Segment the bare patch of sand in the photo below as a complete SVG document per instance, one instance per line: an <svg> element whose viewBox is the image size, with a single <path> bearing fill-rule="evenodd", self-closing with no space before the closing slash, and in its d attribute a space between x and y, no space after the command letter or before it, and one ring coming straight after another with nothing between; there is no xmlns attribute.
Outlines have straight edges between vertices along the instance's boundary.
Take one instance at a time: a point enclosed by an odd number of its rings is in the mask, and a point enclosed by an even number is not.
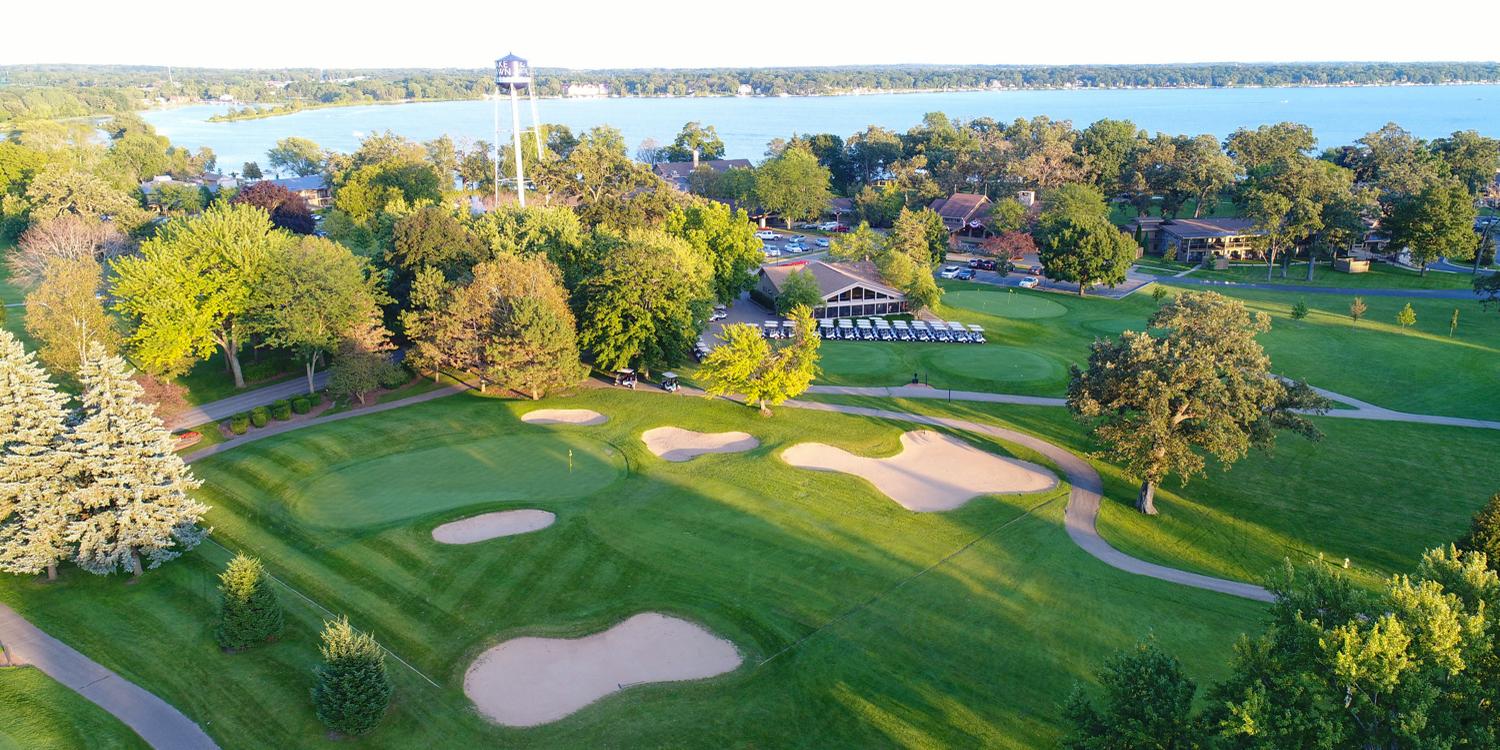
<svg viewBox="0 0 1500 750"><path fill-rule="evenodd" d="M650 429L642 433L642 440L651 452L667 461L684 462L700 455L711 453L730 453L747 451L759 446L758 440L749 434L742 432L705 433L667 426Z"/></svg>
<svg viewBox="0 0 1500 750"><path fill-rule="evenodd" d="M440 525L433 529L432 536L438 542L448 544L470 544L495 538L532 532L550 526L555 520L554 513L533 509L520 509L487 513Z"/></svg>
<svg viewBox="0 0 1500 750"><path fill-rule="evenodd" d="M532 424L554 424L597 425L606 422L608 417L594 410L582 409L538 409L526 413L520 417L522 421Z"/></svg>
<svg viewBox="0 0 1500 750"><path fill-rule="evenodd" d="M876 459L857 456L835 447L814 443L797 444L783 452L782 457L787 463L801 468L848 473L864 478L897 503L910 510L921 512L935 512L956 509L977 495L1027 493L1051 489L1057 485L1057 478L1046 468L1032 463L985 452L961 440L929 430L905 432L901 437L902 452L893 457Z"/></svg>
<svg viewBox="0 0 1500 750"><path fill-rule="evenodd" d="M487 650L474 661L465 674L464 691L484 716L507 726L536 726L561 719L612 693L638 684L703 679L735 670L742 660L734 644L689 621L657 613L643 613L632 617L604 631L576 639L525 637L510 639Z"/></svg>

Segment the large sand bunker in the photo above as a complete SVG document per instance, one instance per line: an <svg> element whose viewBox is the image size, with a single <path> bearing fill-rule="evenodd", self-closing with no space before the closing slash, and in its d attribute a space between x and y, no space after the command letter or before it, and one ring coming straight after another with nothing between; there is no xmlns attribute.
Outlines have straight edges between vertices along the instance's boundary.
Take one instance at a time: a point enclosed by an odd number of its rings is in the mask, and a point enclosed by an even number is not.
<svg viewBox="0 0 1500 750"><path fill-rule="evenodd" d="M495 538L532 532L550 526L555 520L554 513L533 509L521 509L487 513L440 525L433 529L432 536L438 542L448 544L470 544Z"/></svg>
<svg viewBox="0 0 1500 750"><path fill-rule="evenodd" d="M706 433L667 426L648 430L642 433L642 440L651 452L667 461L684 462L702 454L743 452L757 447L760 443L752 436L743 432Z"/></svg>
<svg viewBox="0 0 1500 750"><path fill-rule="evenodd" d="M467 669L463 689L484 716L507 726L533 726L556 721L616 691L644 683L704 679L734 670L742 660L733 644L688 621L656 613L643 613L632 617L604 631L576 639L525 637L510 639L487 650Z"/></svg>
<svg viewBox="0 0 1500 750"><path fill-rule="evenodd" d="M597 411L585 409L538 409L526 413L521 416L521 421L532 424L558 424L595 425L605 423L608 418Z"/></svg>
<svg viewBox="0 0 1500 750"><path fill-rule="evenodd" d="M783 452L782 457L789 464L802 468L849 473L862 477L903 507L913 511L931 512L952 510L979 495L1038 492L1057 486L1057 478L1045 468L1031 463L988 453L955 438L923 429L901 435L902 452L893 457L876 459L857 456L835 447L814 443L797 444Z"/></svg>

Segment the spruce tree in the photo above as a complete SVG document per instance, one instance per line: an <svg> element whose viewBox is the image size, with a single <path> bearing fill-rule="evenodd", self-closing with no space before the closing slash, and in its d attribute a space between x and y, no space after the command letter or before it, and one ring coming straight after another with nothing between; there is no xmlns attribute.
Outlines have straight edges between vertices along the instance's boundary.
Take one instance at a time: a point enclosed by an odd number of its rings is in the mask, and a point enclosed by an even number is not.
<svg viewBox="0 0 1500 750"><path fill-rule="evenodd" d="M152 569L196 546L208 534L198 523L208 508L187 494L201 484L174 450L173 439L149 403L141 401L143 391L122 358L108 355L96 344L90 348L79 374L82 407L68 439L80 475L73 496L80 514L68 524L67 540L76 545L75 562L87 571L101 575L129 569L138 578L144 556Z"/></svg>
<svg viewBox="0 0 1500 750"><path fill-rule="evenodd" d="M1458 543L1458 547L1467 551L1485 553L1489 569L1500 572L1500 493L1496 493L1488 502L1472 519L1470 530Z"/></svg>
<svg viewBox="0 0 1500 750"><path fill-rule="evenodd" d="M387 708L394 689L386 670L383 651L372 636L353 629L345 617L324 624L321 651L325 662L314 670L318 681L312 691L317 716L329 729L342 735L354 736L366 733L378 724Z"/></svg>
<svg viewBox="0 0 1500 750"><path fill-rule="evenodd" d="M216 638L223 649L241 649L264 642L280 633L284 625L284 616L282 607L260 560L240 553L234 558L220 575L221 609Z"/></svg>
<svg viewBox="0 0 1500 750"><path fill-rule="evenodd" d="M74 468L61 448L66 427L66 397L55 389L44 370L11 333L0 329L0 570L17 574L35 574L45 570L49 579L55 578L57 562L69 556L69 546L64 539L68 515L68 479Z"/></svg>

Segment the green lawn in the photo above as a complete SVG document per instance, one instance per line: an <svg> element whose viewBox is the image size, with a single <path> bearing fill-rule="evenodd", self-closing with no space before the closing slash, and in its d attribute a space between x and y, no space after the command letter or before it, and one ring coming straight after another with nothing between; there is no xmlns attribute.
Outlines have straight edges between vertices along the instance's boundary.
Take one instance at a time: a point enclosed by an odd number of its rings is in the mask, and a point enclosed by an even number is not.
<svg viewBox="0 0 1500 750"><path fill-rule="evenodd" d="M432 747L434 726L451 746L971 747L1032 748L1056 743L1063 698L1108 654L1149 634L1182 658L1200 683L1222 677L1232 640L1260 625L1261 605L1119 573L1086 556L1069 542L1060 522L1067 487L1036 495L983 498L941 515L908 513L854 476L792 469L776 456L793 443L819 440L867 455L891 455L907 425L784 408L769 420L730 402L608 389L544 403L548 407L598 409L612 419L599 427L525 425L516 418L534 405L462 395L268 438L195 463L217 542L261 555L272 572L376 636L439 686L394 663L397 694L391 715L360 747ZM130 585L68 569L56 585L0 579L0 597L41 626L179 706L227 748L323 746L326 742L307 701L320 610L289 594L290 629L279 643L228 656L212 644L214 577L229 553L207 545ZM554 724L526 730L495 727L479 718L461 692L463 673L476 654L500 640L523 634L572 636L596 631L635 613L655 610L690 618L735 643L745 660L741 669L713 680L630 688ZM557 475L556 468L505 459L491 479L497 491L524 486L533 491L455 507L434 491L455 477L430 449L458 441L525 453L577 439L608 446L625 468L606 481ZM435 545L429 534L435 525L481 511L532 506L557 513L555 525L541 532L466 546ZM643 430L662 425L750 432L762 441L758 449L675 464L656 459L638 440ZM400 480L363 479L291 499L274 489L316 483L347 457L371 455L390 463L394 443L434 460L405 460ZM305 523L305 502L348 508L351 501L377 503L409 520L327 529ZM989 451L1008 452L1001 442L964 435ZM552 478L544 488L532 473L540 468Z"/></svg>
<svg viewBox="0 0 1500 750"><path fill-rule="evenodd" d="M1093 461L1105 480L1106 498L1098 525L1109 543L1135 556L1204 573L1241 580L1258 580L1283 560L1349 559L1356 579L1371 586L1394 574L1411 570L1425 549L1454 541L1467 529L1469 519L1500 486L1500 431L1400 423L1323 418L1316 421L1326 437L1315 443L1284 434L1271 455L1254 452L1226 472L1212 461L1206 475L1185 484L1169 480L1156 495L1161 515L1150 519L1132 510L1138 484L1112 464ZM870 399L826 396L815 399L965 418L1026 431L1085 455L1099 448L1065 409L946 401Z"/></svg>
<svg viewBox="0 0 1500 750"><path fill-rule="evenodd" d="M1276 372L1383 406L1413 412L1500 420L1500 402L1495 389L1500 380L1500 316L1470 301L1365 296L1368 312L1356 327L1346 314L1352 296L1214 288L1272 316L1272 330L1260 337ZM1138 293L1121 301L1028 291L1012 292L980 284L944 280L945 296L935 311L942 318L985 326L988 345L888 342L824 342L821 383L840 385L897 385L909 382L914 372L934 387L1047 396L1065 395L1068 365L1086 362L1089 344L1098 336L1113 336L1127 329L1141 330L1156 306L1148 294ZM1419 319L1410 330L1395 324L1395 313L1410 301ZM1300 299L1313 311L1305 320L1291 320L1290 309ZM1461 313L1456 336L1447 335L1454 309ZM1203 290L1199 287L1170 287L1171 292Z"/></svg>
<svg viewBox="0 0 1500 750"><path fill-rule="evenodd" d="M142 749L149 747L142 739L116 718L40 671L31 667L0 668L0 746L0 750L70 750L87 747L93 750Z"/></svg>
<svg viewBox="0 0 1500 750"><path fill-rule="evenodd" d="M1304 261L1293 264L1283 278L1279 264L1273 272L1271 280L1266 278L1266 265L1262 263L1233 264L1226 270L1221 271L1204 268L1193 272L1190 278L1243 283L1371 289L1472 289L1471 275L1430 271L1425 275L1390 264L1373 262L1369 273L1351 274L1336 271L1322 262L1314 271L1314 279L1309 282L1306 278L1307 265Z"/></svg>

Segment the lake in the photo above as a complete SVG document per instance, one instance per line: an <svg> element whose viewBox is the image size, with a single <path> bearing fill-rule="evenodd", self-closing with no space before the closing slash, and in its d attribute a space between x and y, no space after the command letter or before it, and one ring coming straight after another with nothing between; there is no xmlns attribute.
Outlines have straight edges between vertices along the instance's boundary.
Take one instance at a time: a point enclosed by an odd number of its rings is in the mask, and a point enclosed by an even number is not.
<svg viewBox="0 0 1500 750"><path fill-rule="evenodd" d="M633 150L645 137L669 144L684 123L695 120L716 127L727 146L727 156L761 160L768 140L799 134L831 132L845 137L874 123L903 133L929 112L942 111L955 118L991 117L1003 122L1038 115L1070 120L1079 128L1103 117L1129 119L1148 131L1191 134L1210 133L1221 138L1237 128L1291 120L1313 127L1323 146L1346 144L1392 120L1425 139L1445 136L1456 130L1475 129L1489 136L1500 136L1500 85L1376 87L1093 90L1057 90L889 94L849 96L642 99L638 98L543 100L538 103L544 122L565 124L576 132L605 123L620 129ZM360 106L314 110L265 119L210 124L207 118L227 108L220 105L199 105L149 111L142 116L177 145L213 148L224 171L237 171L246 160L265 164L265 153L280 138L294 135L311 139L326 148L351 152L365 134L388 130L422 141L446 134L456 138L493 140L492 106L487 100ZM505 142L509 142L509 104L501 105ZM523 124L529 122L529 112L523 104Z"/></svg>

